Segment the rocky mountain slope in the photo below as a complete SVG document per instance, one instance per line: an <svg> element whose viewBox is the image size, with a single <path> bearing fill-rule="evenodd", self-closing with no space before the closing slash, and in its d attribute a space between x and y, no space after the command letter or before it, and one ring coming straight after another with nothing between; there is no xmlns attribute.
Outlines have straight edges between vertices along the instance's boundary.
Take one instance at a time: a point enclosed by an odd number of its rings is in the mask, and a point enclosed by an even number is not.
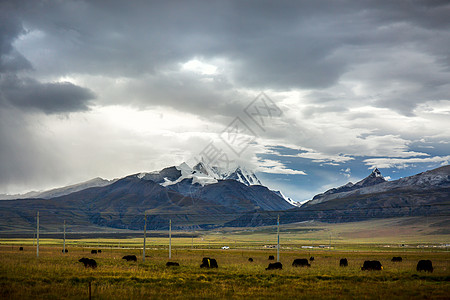
<svg viewBox="0 0 450 300"><path fill-rule="evenodd" d="M375 218L384 218L410 216L450 216L450 165L393 181L385 181L378 170L374 170L368 177L355 184L350 184L339 187L318 195L301 207L275 213L280 215L281 223L288 223L312 220L319 220L325 222L344 222L365 220ZM254 226L275 224L274 212L255 211L241 216L225 225L228 226Z"/></svg>
<svg viewBox="0 0 450 300"><path fill-rule="evenodd" d="M326 191L325 193L314 196L312 200L304 204L305 207L340 198L354 197L358 195L363 195L386 192L396 190L419 191L433 189L441 187L450 187L450 166L445 166L440 168L425 172L412 176L393 181L386 181L383 177L378 169L376 169L367 177L355 184L349 183L340 187Z"/></svg>

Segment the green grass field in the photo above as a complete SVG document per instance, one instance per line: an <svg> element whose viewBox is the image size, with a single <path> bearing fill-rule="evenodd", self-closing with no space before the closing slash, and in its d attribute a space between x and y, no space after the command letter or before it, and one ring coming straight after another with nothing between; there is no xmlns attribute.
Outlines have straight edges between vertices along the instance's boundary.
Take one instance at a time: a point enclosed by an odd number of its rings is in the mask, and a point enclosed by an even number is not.
<svg viewBox="0 0 450 300"><path fill-rule="evenodd" d="M62 241L58 239L44 239L40 241L40 256L36 259L36 249L33 245L33 239L0 239L0 299L87 299L89 282L91 286L92 299L139 299L196 298L219 299L239 298L316 299L450 299L450 252L442 244L448 242L449 235L432 227L434 223L420 225L406 220L393 219L376 222L337 224L294 224L282 226L280 260L283 264L283 270L267 271L268 255L276 255L276 250L264 246L276 244L276 235L273 227L259 228L225 229L203 232L195 238L177 238L172 240L172 260L181 263L179 268L167 268L165 264L168 260L168 238L154 238L150 231L147 242L146 261L142 263L142 239L67 239L68 254L61 254ZM418 259L431 259L434 267L434 273L420 273L415 270ZM380 260L384 268L382 271L360 271L363 260ZM200 269L201 259L206 256L216 258L220 268L210 270ZM295 268L290 265L295 258L308 258L315 256L310 268ZM98 269L85 268L78 260L82 257L94 258L98 264ZM127 262L120 258L128 254L136 254L139 262ZM339 259L344 257L349 260L349 266L345 268L339 267ZM403 256L403 263L390 262L393 256ZM90 249L103 249L101 254L90 254ZM223 245L229 245L231 250L220 250ZM304 245L313 245L314 249L304 249ZM333 247L324 249L318 245L329 246ZM19 246L24 246L24 251L19 251ZM249 257L254 259L253 263L248 262Z"/></svg>

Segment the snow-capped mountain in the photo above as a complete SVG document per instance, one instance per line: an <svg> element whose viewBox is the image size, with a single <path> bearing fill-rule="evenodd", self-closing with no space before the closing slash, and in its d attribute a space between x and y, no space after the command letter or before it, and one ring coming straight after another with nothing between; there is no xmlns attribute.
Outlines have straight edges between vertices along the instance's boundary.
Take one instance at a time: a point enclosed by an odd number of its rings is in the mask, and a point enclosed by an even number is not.
<svg viewBox="0 0 450 300"><path fill-rule="evenodd" d="M118 228L141 229L143 225L142 215L146 214L149 218L149 228L159 229L166 228L168 219L172 218L180 226L190 226L194 224L207 226L221 224L231 220L237 216L250 211L282 211L293 207L284 197L262 185L254 174L242 168L237 168L231 171L225 171L199 163L192 168L184 163L179 166L168 167L158 171L133 174L117 180L114 183L99 187L92 187L49 199L27 199L0 201L0 230L12 225L6 222L13 216L21 215L23 224L28 224L37 210L48 211L57 211L61 213L49 216L42 222L48 224L61 224L65 218L77 218L76 222L96 226L104 226Z"/></svg>
<svg viewBox="0 0 450 300"><path fill-rule="evenodd" d="M431 187L444 187L448 188L450 185L450 175L449 177L450 166L446 166L428 171L412 176L403 178L393 181L386 181L379 170L375 169L369 176L360 181L355 184L349 183L340 187L331 189L321 194L314 196L312 200L304 204L306 205L312 205L340 198L344 198L352 196L374 194L394 190L407 189L411 191L418 191L425 190Z"/></svg>
<svg viewBox="0 0 450 300"><path fill-rule="evenodd" d="M167 168L161 170L148 173L142 173L136 174L137 177L144 180L151 180L163 186L187 196L193 197L198 196L198 192L202 187L220 182L226 180L232 180L243 184L247 186L262 186L262 184L255 174L242 167L236 167L230 170L226 170L215 166L211 166L201 161L192 168L184 162L180 165ZM280 191L271 191L291 205L296 206L300 206L301 204L286 196Z"/></svg>
<svg viewBox="0 0 450 300"><path fill-rule="evenodd" d="M216 183L221 180L234 180L248 186L253 185L261 185L261 183L254 173L246 170L245 168L237 167L231 170L225 170L214 166L210 166L203 162L199 162L193 167L191 167L185 163L180 164L182 165L165 168L160 171L156 171L148 173L142 173L136 174L137 177L144 180L151 180L166 187L177 184L186 179L192 179L189 181L193 184L198 184L202 186Z"/></svg>
<svg viewBox="0 0 450 300"><path fill-rule="evenodd" d="M450 215L450 165L442 167L393 181L385 181L379 170L375 169L369 176L355 184L350 183L341 187L329 190L322 194L318 195L300 207L292 208L281 213L280 218L285 223L303 222L313 220L332 223L345 222L387 218L435 216L442 218ZM247 213L230 222L226 223L225 226L235 226L239 227L273 225L276 219L268 217L268 212L255 211Z"/></svg>
<svg viewBox="0 0 450 300"><path fill-rule="evenodd" d="M374 186L379 184L387 182L384 178L379 170L375 168L370 175L354 184L350 182L342 186L328 190L321 194L314 196L312 200L307 203L309 204L316 204L343 196L347 196L350 192L368 187Z"/></svg>

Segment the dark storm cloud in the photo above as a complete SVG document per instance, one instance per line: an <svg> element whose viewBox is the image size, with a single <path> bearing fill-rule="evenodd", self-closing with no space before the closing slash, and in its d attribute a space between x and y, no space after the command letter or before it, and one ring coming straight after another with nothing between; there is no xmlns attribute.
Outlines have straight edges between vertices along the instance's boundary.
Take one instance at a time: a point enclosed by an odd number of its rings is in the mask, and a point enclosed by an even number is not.
<svg viewBox="0 0 450 300"><path fill-rule="evenodd" d="M5 4L0 4L0 73L9 72L13 72L22 70L31 69L31 64L23 56L15 50L12 46L13 41L21 34L25 32L20 21L18 19L14 14L9 14L10 11Z"/></svg>
<svg viewBox="0 0 450 300"><path fill-rule="evenodd" d="M26 110L39 110L48 114L73 112L87 110L88 101L94 97L94 94L89 90L67 82L47 83L41 83L31 78L21 79L16 76L11 76L3 75L0 79L1 98L4 103Z"/></svg>
<svg viewBox="0 0 450 300"><path fill-rule="evenodd" d="M27 30L41 32L33 45L24 43L23 48L28 54L33 52L26 47L34 47L40 44L48 50L44 57L34 57L40 74L57 76L73 73L115 77L120 76L137 79L148 74L163 78L165 70L172 69L194 57L205 59L223 58L229 61L227 74L236 87L246 87L260 90L273 89L323 89L337 84L344 74L360 69L367 73L374 73L369 84L375 88L385 86L386 81L402 81L417 88L414 97L398 91L380 95L380 99L374 100L375 105L391 108L409 115L417 103L442 97L448 93L448 87L442 88L437 94L429 93L429 85L441 86L450 66L448 50L450 46L449 22L450 6L447 1L218 1L199 2L135 1L129 3L118 1L82 1L70 2L48 1L31 1L17 12ZM428 79L429 73L411 75L411 70L418 67L414 57L409 58L404 56L405 49L421 53L429 58L436 67L434 79ZM382 71L363 67L367 61L389 65L398 60L405 62L396 74L389 74L391 70ZM160 98L159 102L167 104L167 98ZM366 75L354 73L358 77ZM159 78L154 84L161 83Z"/></svg>
<svg viewBox="0 0 450 300"><path fill-rule="evenodd" d="M94 98L94 94L88 89L77 86L73 84L64 82L48 83L42 83L25 75L19 75L21 71L31 70L33 65L20 53L13 47L13 43L21 35L26 34L18 15L14 14L17 8L12 4L3 2L0 6L0 97L0 104L6 105L10 105L27 110L39 110L49 114L54 113L64 113L76 111L87 110L88 101Z"/></svg>

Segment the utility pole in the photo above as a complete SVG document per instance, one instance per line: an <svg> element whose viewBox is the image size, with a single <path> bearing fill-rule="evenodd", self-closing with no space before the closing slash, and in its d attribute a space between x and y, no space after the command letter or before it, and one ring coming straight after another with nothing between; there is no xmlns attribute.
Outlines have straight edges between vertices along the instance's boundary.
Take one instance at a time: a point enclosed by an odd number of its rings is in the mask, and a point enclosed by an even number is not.
<svg viewBox="0 0 450 300"><path fill-rule="evenodd" d="M171 218L169 221L169 259L171 259Z"/></svg>
<svg viewBox="0 0 450 300"><path fill-rule="evenodd" d="M143 262L145 262L145 258L146 242L146 228L147 216L145 212L144 223L144 232L143 249Z"/></svg>
<svg viewBox="0 0 450 300"><path fill-rule="evenodd" d="M65 248L66 232L66 220L64 220L64 228L63 243L63 254L65 254Z"/></svg>
<svg viewBox="0 0 450 300"><path fill-rule="evenodd" d="M37 258L39 258L39 210L37 213L37 232L36 230L37 234L37 246L36 250Z"/></svg>
<svg viewBox="0 0 450 300"><path fill-rule="evenodd" d="M277 223L277 262L279 262L280 258L280 246L279 229L279 216L278 214Z"/></svg>

